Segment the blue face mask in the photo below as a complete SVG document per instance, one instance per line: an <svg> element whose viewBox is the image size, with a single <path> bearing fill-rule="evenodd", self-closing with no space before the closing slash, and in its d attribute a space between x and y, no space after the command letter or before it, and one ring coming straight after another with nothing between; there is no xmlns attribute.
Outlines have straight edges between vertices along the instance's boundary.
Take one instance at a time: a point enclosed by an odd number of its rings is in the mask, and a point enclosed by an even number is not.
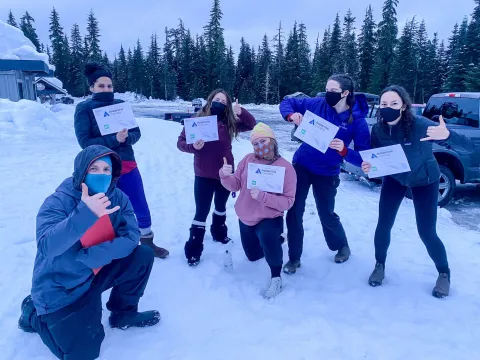
<svg viewBox="0 0 480 360"><path fill-rule="evenodd" d="M94 194L101 193L106 193L110 186L112 179L112 175L102 174L87 174L85 178L85 183L87 186L89 190L89 192Z"/></svg>

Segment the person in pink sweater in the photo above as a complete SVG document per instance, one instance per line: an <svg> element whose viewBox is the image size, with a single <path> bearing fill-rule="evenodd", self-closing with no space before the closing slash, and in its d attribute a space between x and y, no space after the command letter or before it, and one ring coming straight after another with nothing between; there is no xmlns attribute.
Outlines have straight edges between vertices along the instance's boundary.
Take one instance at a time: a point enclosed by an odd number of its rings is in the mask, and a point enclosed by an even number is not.
<svg viewBox="0 0 480 360"><path fill-rule="evenodd" d="M251 133L250 140L254 148L254 152L246 156L238 165L237 169L234 174L232 165L224 158L224 164L220 171L220 179L222 184L227 190L240 193L235 205L235 209L239 219L241 242L247 258L251 261L256 261L265 257L271 271L271 281L264 294L264 298L273 298L281 292L283 287L280 275L283 263L282 236L284 224L283 220L284 212L291 208L295 200L296 184L296 173L292 165L286 160L280 156L275 136L271 128L263 123L258 123ZM248 163L285 167L285 176L282 194L262 191L256 188L247 189Z"/></svg>

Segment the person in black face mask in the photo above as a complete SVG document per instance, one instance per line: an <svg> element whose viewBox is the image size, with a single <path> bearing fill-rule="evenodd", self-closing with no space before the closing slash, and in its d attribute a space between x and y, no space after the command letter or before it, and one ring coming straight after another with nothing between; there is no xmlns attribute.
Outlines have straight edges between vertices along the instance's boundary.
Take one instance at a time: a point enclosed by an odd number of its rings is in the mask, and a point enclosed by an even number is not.
<svg viewBox="0 0 480 360"><path fill-rule="evenodd" d="M193 144L187 144L184 128L178 139L177 146L180 151L194 154L194 170L195 174L194 193L196 209L195 216L190 229L190 236L185 245L185 255L190 266L198 265L203 249L203 242L206 231L206 223L211 207L213 198L215 208L210 229L211 236L215 242L226 244L230 241L227 230L226 221L226 205L230 192L223 187L220 181L219 171L223 166L224 162L223 158L227 158L228 164L234 164L232 149L232 141L237 137L238 133L252 130L256 124L255 118L245 109L240 106L237 101L233 104L230 96L223 89L218 89L209 94L206 105L195 115L199 117L216 115L218 122L218 131L219 141L206 142L200 140Z"/></svg>
<svg viewBox="0 0 480 360"><path fill-rule="evenodd" d="M433 141L442 146L455 145L470 149L474 146L471 140L448 129L442 116L438 124L421 116L416 116L412 113L410 97L404 88L397 86L391 86L384 90L381 96L379 122L373 126L371 137L372 148L400 144L405 153L412 171L384 177L380 196L379 209L379 217L374 239L376 263L375 268L369 279L369 284L374 287L382 284L385 273L385 263L390 242L391 232L399 208L408 188L412 190L418 233L435 265L439 273L432 295L441 298L449 295L450 285L450 272L445 247L436 232L437 210L440 172L438 164L433 154ZM371 169L371 164L363 161L362 168L365 173L369 173Z"/></svg>
<svg viewBox="0 0 480 360"><path fill-rule="evenodd" d="M166 249L156 246L153 242L154 235L151 229L152 222L149 207L145 195L142 178L137 166L132 145L140 139L141 133L139 127L129 130L125 129L118 133L102 136L93 113L94 109L124 102L122 100L114 99L112 74L107 67L98 63L92 62L86 64L84 72L92 93L91 98L78 104L75 111L74 120L75 133L79 144L83 149L91 145L101 145L109 148L118 154L122 160L122 174L116 186L128 196L133 207L141 234L141 243L153 249L156 257L164 259L170 254Z"/></svg>

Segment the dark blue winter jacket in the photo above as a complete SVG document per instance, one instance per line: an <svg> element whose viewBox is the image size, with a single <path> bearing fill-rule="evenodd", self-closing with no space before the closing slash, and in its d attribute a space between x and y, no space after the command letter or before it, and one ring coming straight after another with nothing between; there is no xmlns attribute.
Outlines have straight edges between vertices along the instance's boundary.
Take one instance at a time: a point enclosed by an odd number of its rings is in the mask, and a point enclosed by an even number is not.
<svg viewBox="0 0 480 360"><path fill-rule="evenodd" d="M100 101L102 93L98 94L93 94L91 99L86 100L78 104L75 111L74 120L74 127L77 140L82 149L92 145L101 145L109 148L114 151L125 161L135 161L134 152L132 146L141 138L141 133L139 128L130 129L125 142L121 143L117 141L116 134L109 134L102 137L93 112L94 109L111 105L124 102L123 100L117 99L111 102Z"/></svg>
<svg viewBox="0 0 480 360"><path fill-rule="evenodd" d="M298 112L304 115L307 110L336 125L340 128L336 137L344 142L347 148L353 140L354 142L354 149L348 149L345 160L357 166L361 166L362 161L359 151L370 149L370 135L368 125L365 119L368 113L368 105L366 98L362 93L356 96L356 102L352 109L353 121L349 124L348 122L350 115L349 111L338 114L335 109L331 107L326 103L325 98L308 98L300 99L292 98L283 100L280 105L280 112L285 119L291 114ZM334 176L340 174L340 167L344 158L336 151L329 148L325 154L319 151L310 145L303 143L294 155L293 163L298 164L307 169L314 174L326 176Z"/></svg>
<svg viewBox="0 0 480 360"><path fill-rule="evenodd" d="M68 178L56 189L55 193L49 196L42 205L37 216L36 227L37 253L34 266L31 294L38 314L42 315L54 312L76 301L89 289L94 277L93 270L108 264L115 259L124 258L133 252L139 242L140 234L133 209L128 198L123 192L116 188L116 183L121 174L121 160L119 156L106 147L95 145L86 148L78 154L75 160L73 177ZM109 215L116 236L114 240L84 249L81 244L80 239L89 228L99 219L81 200L81 185L92 162L108 153L112 157L112 183L107 193L112 207L119 205L121 209Z"/></svg>

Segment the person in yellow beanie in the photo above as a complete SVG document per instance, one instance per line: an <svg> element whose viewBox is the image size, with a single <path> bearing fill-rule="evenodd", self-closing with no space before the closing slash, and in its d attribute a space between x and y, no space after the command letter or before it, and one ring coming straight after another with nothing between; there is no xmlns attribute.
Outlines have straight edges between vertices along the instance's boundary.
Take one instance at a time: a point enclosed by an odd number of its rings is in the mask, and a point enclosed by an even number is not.
<svg viewBox="0 0 480 360"><path fill-rule="evenodd" d="M251 132L250 140L253 146L253 153L248 154L239 164L237 170L233 173L233 167L224 158L224 163L219 175L223 186L230 191L241 191L234 207L239 218L241 240L243 248L247 257L250 261L256 261L265 257L271 271L271 278L270 283L264 294L265 299L272 298L279 294L283 289L281 274L283 262L282 238L284 212L291 208L295 200L296 184L296 173L292 165L286 160L280 156L275 136L271 128L263 123L258 123ZM248 173L250 164L259 164L285 168L285 173L282 190L274 192L263 191L255 187L249 189L248 183ZM256 171L261 171L259 166Z"/></svg>

